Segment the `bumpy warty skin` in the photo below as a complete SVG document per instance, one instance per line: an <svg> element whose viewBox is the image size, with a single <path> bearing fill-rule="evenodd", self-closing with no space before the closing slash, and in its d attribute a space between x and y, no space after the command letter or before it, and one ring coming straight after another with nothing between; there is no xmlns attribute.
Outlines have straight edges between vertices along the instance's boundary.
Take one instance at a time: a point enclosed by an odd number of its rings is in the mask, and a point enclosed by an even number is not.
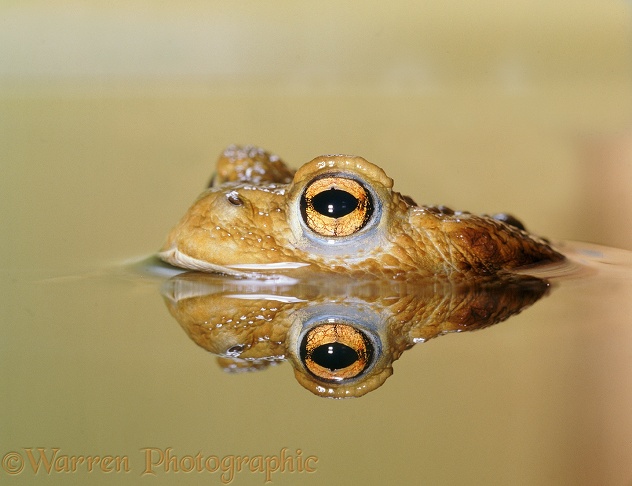
<svg viewBox="0 0 632 486"><path fill-rule="evenodd" d="M411 199L392 190L393 182L381 169L360 157L340 155L317 157L294 173L279 158L256 147L232 147L220 157L217 174L211 188L202 193L169 235L159 255L164 261L184 268L229 274L278 272L299 275L311 272L330 272L360 277L364 276L404 280L440 275L456 278L487 276L510 272L521 267L561 260L565 258L545 241L516 227L493 218L414 204ZM310 184L322 178L334 181L341 179L356 180L369 195L372 212L357 232L342 236L320 235L305 223L305 193ZM336 218L326 218L328 224L336 224Z"/></svg>

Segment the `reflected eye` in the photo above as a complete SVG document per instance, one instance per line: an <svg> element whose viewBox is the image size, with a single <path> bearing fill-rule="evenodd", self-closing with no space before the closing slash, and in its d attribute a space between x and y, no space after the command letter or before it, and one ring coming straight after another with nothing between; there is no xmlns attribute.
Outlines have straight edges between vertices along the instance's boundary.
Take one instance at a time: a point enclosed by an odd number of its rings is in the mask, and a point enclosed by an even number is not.
<svg viewBox="0 0 632 486"><path fill-rule="evenodd" d="M373 205L369 192L356 180L339 177L325 177L314 181L306 188L300 201L301 213L305 224L312 230L322 236L348 236L354 234L365 226L373 212Z"/></svg>
<svg viewBox="0 0 632 486"><path fill-rule="evenodd" d="M361 332L349 325L336 323L317 326L307 332L301 343L300 352L301 359L309 371L318 378L329 381L340 381L356 377L366 370L373 354L373 346L370 340Z"/></svg>

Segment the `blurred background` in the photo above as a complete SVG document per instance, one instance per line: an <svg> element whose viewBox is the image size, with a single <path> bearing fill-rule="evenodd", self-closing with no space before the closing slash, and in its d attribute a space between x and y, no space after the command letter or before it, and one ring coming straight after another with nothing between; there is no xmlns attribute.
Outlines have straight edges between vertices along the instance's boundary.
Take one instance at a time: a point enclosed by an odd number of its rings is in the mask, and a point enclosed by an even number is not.
<svg viewBox="0 0 632 486"><path fill-rule="evenodd" d="M296 167L322 153L358 154L383 167L394 180L396 190L412 196L421 204L441 204L475 212L513 212L533 231L555 239L573 239L632 249L632 26L629 1L580 1L378 2L208 1L164 2L135 0L99 2L4 1L0 6L0 151L3 167L3 243L11 246L14 257L37 258L43 240L63 264L72 260L117 257L154 250L207 181L218 153L230 143L254 143L271 150Z"/></svg>

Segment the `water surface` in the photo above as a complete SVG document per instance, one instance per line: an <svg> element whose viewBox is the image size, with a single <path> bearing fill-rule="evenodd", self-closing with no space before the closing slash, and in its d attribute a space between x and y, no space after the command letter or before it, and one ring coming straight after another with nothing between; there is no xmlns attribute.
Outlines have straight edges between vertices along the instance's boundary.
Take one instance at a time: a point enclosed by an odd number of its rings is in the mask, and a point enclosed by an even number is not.
<svg viewBox="0 0 632 486"><path fill-rule="evenodd" d="M462 291L458 299L452 287L386 288L372 283L344 287L319 283L268 284L264 294L260 284L192 274L172 277L140 272L138 266L105 267L96 272L51 278L26 272L3 272L7 301L2 337L4 361L2 443L5 452L19 451L27 461L23 472L9 479L16 484L30 484L34 476L24 448L45 448L45 454L104 455L127 457L129 472L89 473L83 469L63 477L70 482L136 481L145 472L155 483L220 481L222 470L180 473L199 452L213 470L216 459L256 456L284 457L296 470L271 472L275 484L363 481L371 485L377 473L413 481L421 476L431 483L462 482L474 476L498 485L519 476L525 484L584 482L585 476L626 475L632 433L629 340L631 334L632 260L629 253L592 246L572 245L577 263L593 271L572 277L550 278L550 289L532 281L520 291L488 289L473 300L471 291ZM357 399L333 400L321 398L297 384L291 365L283 360L281 336L266 331L263 345L277 345L263 360L249 363L250 372L226 372L232 368L192 341L196 324L181 327L166 309L178 299L196 297L196 292L212 304L188 310L202 323L209 320L199 312L223 313L232 299L250 305L263 298L276 307L310 303L297 314L307 321L316 319L313 308L354 321L360 314L382 340L383 349L395 354L394 373L381 385ZM388 336L378 319L399 303L418 326L399 327ZM263 484L265 473L256 471L236 472L239 484ZM488 314L465 312L448 329L451 316L467 301L487 310ZM486 328L429 339L446 331L470 331L463 318L476 315ZM442 328L434 328L422 299L435 299ZM179 459L169 467L158 463L169 447ZM298 471L300 461L309 457L315 472ZM239 354L228 338L217 345ZM493 315L502 320L518 310L523 311L503 322L487 322ZM52 481L56 474L39 472L37 478ZM481 298L492 293L491 308ZM394 347L393 342L404 337L410 341Z"/></svg>

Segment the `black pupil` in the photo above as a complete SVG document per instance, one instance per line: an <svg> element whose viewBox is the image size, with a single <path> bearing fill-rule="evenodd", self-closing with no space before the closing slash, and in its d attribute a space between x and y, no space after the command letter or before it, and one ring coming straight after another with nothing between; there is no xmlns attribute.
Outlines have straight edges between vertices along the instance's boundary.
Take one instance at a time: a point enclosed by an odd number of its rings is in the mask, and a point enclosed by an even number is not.
<svg viewBox="0 0 632 486"><path fill-rule="evenodd" d="M358 205L358 199L349 193L345 191L333 188L322 192L312 198L311 202L314 209L319 213L326 216L334 218L340 218L354 211Z"/></svg>
<svg viewBox="0 0 632 486"><path fill-rule="evenodd" d="M333 342L319 346L312 351L311 358L317 364L332 371L343 369L351 365L358 360L359 357L357 352L350 347L337 342Z"/></svg>

